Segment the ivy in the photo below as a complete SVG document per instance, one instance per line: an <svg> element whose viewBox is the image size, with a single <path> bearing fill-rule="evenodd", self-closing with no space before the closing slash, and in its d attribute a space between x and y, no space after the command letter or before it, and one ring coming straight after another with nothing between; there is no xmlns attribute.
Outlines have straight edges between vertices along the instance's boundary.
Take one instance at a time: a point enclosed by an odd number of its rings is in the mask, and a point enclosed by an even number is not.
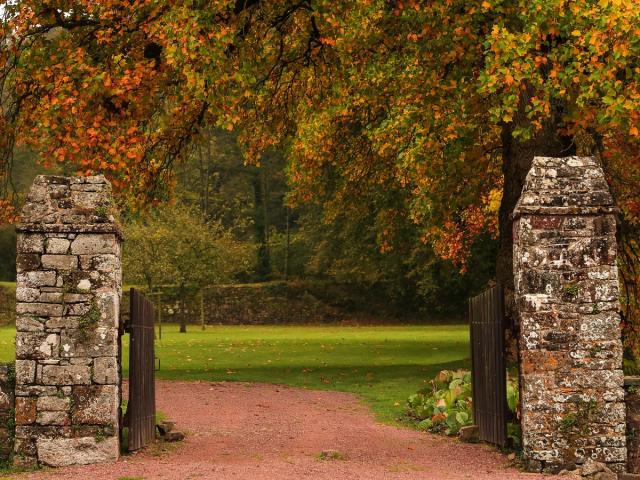
<svg viewBox="0 0 640 480"><path fill-rule="evenodd" d="M99 322L101 317L101 313L99 308L94 298L90 304L89 309L79 318L78 323L78 327L82 337L86 339L86 338L91 330L94 329Z"/></svg>

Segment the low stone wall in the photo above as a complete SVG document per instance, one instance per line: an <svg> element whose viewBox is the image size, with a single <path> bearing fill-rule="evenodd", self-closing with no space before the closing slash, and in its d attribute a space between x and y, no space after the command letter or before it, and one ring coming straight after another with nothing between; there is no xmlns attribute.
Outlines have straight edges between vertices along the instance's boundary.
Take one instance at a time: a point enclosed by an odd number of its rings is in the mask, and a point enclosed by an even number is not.
<svg viewBox="0 0 640 480"><path fill-rule="evenodd" d="M0 365L0 466L3 464L9 464L12 456L15 431L15 398L14 394L15 384L15 371L13 363L8 365Z"/></svg>
<svg viewBox="0 0 640 480"><path fill-rule="evenodd" d="M347 316L339 309L326 304L305 289L275 282L270 284L236 285L209 287L203 291L204 320L206 324L303 324L341 321ZM178 322L180 318L180 302L176 291L166 290L161 293L161 301L163 309L163 322ZM186 303L186 316L190 323L200 323L200 296L191 296ZM157 303L157 297L152 297L153 301Z"/></svg>
<svg viewBox="0 0 640 480"><path fill-rule="evenodd" d="M288 282L278 281L250 284L221 285L207 287L203 290L204 324L251 325L357 323L369 323L402 321L419 322L424 317L402 315L384 296L382 287L367 287L366 285L314 280L297 280ZM162 320L166 323L177 323L180 319L180 302L177 289L165 287L159 290L162 306ZM194 294L187 297L186 310L187 323L200 323L200 294ZM124 291L123 312L128 312L128 291ZM150 296L154 304L158 305L158 293Z"/></svg>

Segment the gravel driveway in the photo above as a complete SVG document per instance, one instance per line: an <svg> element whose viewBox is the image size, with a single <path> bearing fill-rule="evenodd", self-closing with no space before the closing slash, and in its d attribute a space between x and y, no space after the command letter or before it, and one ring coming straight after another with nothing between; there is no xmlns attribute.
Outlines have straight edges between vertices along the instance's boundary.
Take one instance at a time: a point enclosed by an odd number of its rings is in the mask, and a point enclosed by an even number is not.
<svg viewBox="0 0 640 480"><path fill-rule="evenodd" d="M264 384L157 381L157 407L178 423L176 427L187 432L187 440L168 453L146 452L124 457L115 464L74 467L16 476L17 479L114 480L125 478L164 479L231 479L264 480L307 479L319 480L448 479L494 479L507 480L553 478L523 473L509 467L504 456L483 445L462 444L457 440L377 423L372 413L354 394L308 390ZM319 459L322 451L332 451L331 459Z"/></svg>

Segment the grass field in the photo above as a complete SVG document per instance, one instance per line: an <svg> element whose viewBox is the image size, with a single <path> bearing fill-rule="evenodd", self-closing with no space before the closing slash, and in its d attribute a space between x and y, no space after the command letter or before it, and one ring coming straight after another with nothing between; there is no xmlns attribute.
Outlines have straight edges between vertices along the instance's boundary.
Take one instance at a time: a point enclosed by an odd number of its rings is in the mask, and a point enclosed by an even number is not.
<svg viewBox="0 0 640 480"><path fill-rule="evenodd" d="M209 326L204 332L192 325L188 334L180 334L176 325L163 325L163 338L156 341L156 354L161 363L158 377L164 379L262 382L284 384L315 389L347 391L360 395L383 421L391 421L403 411L406 397L420 388L440 370L468 367L468 327L463 325L419 326L346 327L334 326ZM14 329L5 327L0 329L0 362L14 359ZM124 365L128 365L125 338Z"/></svg>

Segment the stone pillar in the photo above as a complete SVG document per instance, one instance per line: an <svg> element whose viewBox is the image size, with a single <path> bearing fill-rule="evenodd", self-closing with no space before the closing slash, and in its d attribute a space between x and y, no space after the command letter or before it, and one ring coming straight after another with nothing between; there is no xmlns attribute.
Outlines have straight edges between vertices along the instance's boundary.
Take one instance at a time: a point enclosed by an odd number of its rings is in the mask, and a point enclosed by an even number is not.
<svg viewBox="0 0 640 480"><path fill-rule="evenodd" d="M523 443L525 461L531 471L554 471L582 463L588 458L605 463L614 471L624 472L626 459L625 420L621 337L618 296L618 273L616 264L615 209L602 169L593 158L536 158L526 179L522 194L514 212L514 260L515 296L520 322L519 344Z"/></svg>
<svg viewBox="0 0 640 480"><path fill-rule="evenodd" d="M14 463L20 466L85 464L117 460L119 453L118 411L120 399L120 384L118 358L118 332L121 291L121 230L111 214L111 186L102 176L71 178L55 176L38 176L30 189L17 230L16 409L16 435Z"/></svg>

